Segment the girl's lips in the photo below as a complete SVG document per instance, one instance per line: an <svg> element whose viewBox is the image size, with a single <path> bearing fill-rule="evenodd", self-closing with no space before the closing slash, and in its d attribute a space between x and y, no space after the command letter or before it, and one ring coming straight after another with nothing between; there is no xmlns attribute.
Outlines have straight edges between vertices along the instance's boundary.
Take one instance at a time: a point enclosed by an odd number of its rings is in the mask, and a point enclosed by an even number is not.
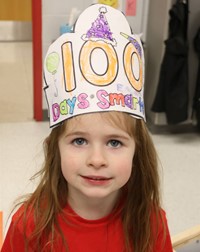
<svg viewBox="0 0 200 252"><path fill-rule="evenodd" d="M84 180L85 181L89 184L92 185L96 185L100 186L101 185L105 185L109 183L112 178L105 177L101 176L81 176Z"/></svg>
<svg viewBox="0 0 200 252"><path fill-rule="evenodd" d="M111 178L100 176L81 176L82 178L92 180L98 180L96 181L105 180L110 180Z"/></svg>

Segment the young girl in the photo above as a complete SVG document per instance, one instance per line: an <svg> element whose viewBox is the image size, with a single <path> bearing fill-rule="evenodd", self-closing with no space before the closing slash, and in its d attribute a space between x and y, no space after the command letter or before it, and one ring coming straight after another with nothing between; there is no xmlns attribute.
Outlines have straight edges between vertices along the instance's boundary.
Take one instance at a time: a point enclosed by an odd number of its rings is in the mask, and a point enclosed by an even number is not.
<svg viewBox="0 0 200 252"><path fill-rule="evenodd" d="M80 16L73 34L65 34L49 48L45 62L46 95L49 107L50 126L54 127L44 143L45 157L44 166L40 173L41 181L36 189L14 215L2 248L2 252L20 251L30 251L109 252L172 252L172 247L165 214L160 205L158 165L156 152L144 121L143 92L143 52L139 38L134 35L126 37L126 34L131 34L130 28L127 28L124 15L108 6L100 5L92 5ZM83 29L83 19L92 26L82 38L88 38L81 44L77 42L79 31ZM101 49L106 55L107 63L103 73L99 67L104 59ZM117 34L113 18L119 20L122 26ZM127 60L131 60L132 74L127 70ZM87 21L88 17L93 19L100 12L94 23ZM131 59L125 50L129 51L133 50ZM77 58L80 64L74 63ZM123 56L126 60L118 60ZM98 55L95 61L95 51ZM82 56L85 61L82 65ZM73 77L68 81L73 72ZM134 81L130 78L133 74ZM138 61L134 57L136 53ZM93 75L87 75L90 71ZM87 53L84 52L85 46Z"/></svg>

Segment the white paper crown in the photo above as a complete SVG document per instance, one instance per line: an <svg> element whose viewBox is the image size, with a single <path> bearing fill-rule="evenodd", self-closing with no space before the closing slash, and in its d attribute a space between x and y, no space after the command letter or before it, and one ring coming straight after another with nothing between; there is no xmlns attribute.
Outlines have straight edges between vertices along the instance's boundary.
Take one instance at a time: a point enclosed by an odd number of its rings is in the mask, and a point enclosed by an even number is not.
<svg viewBox="0 0 200 252"><path fill-rule="evenodd" d="M144 119L145 117L143 96L144 90L144 54L141 42L139 36L131 33L131 29L123 13L107 5L94 4L85 10L79 17L74 27L73 32L64 34L60 37L50 46L46 56L44 66L45 92L49 109L50 127L52 127L71 117L86 113L112 111L119 111L128 113L137 118Z"/></svg>

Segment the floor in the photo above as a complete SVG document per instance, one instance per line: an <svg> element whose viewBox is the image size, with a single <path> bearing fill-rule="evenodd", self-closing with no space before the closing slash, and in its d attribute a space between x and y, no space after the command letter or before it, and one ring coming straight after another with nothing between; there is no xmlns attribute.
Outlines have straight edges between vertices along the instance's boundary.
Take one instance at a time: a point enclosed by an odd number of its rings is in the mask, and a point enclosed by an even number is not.
<svg viewBox="0 0 200 252"><path fill-rule="evenodd" d="M32 75L32 42L24 42L10 43L0 43L0 86L1 90L0 95L0 163L1 167L0 186L0 211L3 211L4 235L6 231L10 220L9 214L12 209L14 201L21 195L31 192L35 188L36 182L29 180L41 166L43 161L42 142L49 132L48 126L48 122L42 122L38 123L33 120ZM173 235L193 226L200 224L200 134L194 133L186 134L163 134L157 135L153 133L152 137L160 158L161 175L162 181L163 206L166 211L171 234Z"/></svg>

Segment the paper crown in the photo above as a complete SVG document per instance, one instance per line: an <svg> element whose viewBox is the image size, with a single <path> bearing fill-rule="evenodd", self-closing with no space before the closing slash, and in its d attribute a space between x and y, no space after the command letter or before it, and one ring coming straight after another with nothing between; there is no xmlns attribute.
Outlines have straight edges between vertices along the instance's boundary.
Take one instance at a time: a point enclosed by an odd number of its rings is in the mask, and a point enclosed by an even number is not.
<svg viewBox="0 0 200 252"><path fill-rule="evenodd" d="M131 29L123 13L107 5L95 4L85 10L79 17L73 29L72 33L66 33L61 36L50 46L44 61L44 65L45 93L49 109L50 127L53 127L67 119L77 115L95 112L116 111L126 112L137 118L145 119L144 104L143 96L144 90L144 55L142 45L139 36L132 34Z"/></svg>

